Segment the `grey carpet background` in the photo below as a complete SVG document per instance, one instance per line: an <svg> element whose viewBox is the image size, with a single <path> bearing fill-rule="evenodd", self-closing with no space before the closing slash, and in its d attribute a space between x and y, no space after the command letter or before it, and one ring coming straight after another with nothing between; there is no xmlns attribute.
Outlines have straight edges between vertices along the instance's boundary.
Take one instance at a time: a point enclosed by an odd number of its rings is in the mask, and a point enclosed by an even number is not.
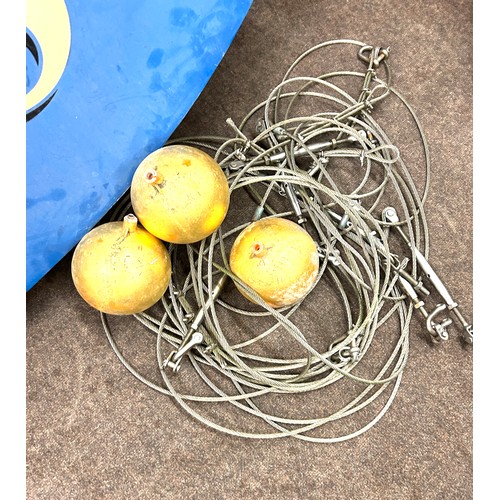
<svg viewBox="0 0 500 500"><path fill-rule="evenodd" d="M452 328L450 342L436 348L427 343L419 317L414 316L409 359L398 394L387 414L368 432L348 442L329 445L312 444L292 439L257 441L228 436L209 429L185 413L175 402L143 386L122 367L106 340L98 313L85 304L72 285L69 255L26 294L26 486L28 499L232 499L465 499L472 498L472 349L461 344L459 328ZM174 135L227 134L226 118L240 119L273 89L295 58L314 44L331 39L350 38L373 45L390 46L394 86L407 98L421 121L430 145L432 177L426 209L431 235L431 261L467 316L472 317L472 0L415 1L337 1L255 0L237 35L212 78ZM123 319L115 321L126 349L138 349L143 366L154 353L138 342L134 333L138 326ZM409 136L404 124L392 124L403 140Z"/></svg>

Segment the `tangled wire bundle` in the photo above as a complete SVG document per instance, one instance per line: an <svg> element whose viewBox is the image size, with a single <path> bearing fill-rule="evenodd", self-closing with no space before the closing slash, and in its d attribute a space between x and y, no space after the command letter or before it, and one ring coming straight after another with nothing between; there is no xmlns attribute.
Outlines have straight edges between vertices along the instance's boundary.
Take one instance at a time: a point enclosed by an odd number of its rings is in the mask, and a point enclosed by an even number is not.
<svg viewBox="0 0 500 500"><path fill-rule="evenodd" d="M314 442L338 442L358 436L373 426L389 408L397 392L408 356L410 324L414 310L418 309L434 344L447 339L451 319L437 320L446 307L456 314L471 342L472 328L445 296L441 284L428 263L429 235L424 208L429 186L430 164L427 143L420 123L407 101L392 87L388 50L351 40L331 40L307 50L292 65L266 99L252 109L239 125L229 118L230 137L187 137L166 142L195 146L211 154L225 171L232 195L229 213L220 228L208 238L194 245L169 245L173 272L169 288L159 304L144 313L133 315L146 335L155 334L157 380L140 373L120 349L104 312L101 316L106 335L118 358L135 377L151 388L174 399L188 413L210 427L226 433L249 438L293 437ZM274 310L231 272L227 256L237 234L253 221L265 217L283 217L296 221L315 239L320 257L320 271L310 294L292 306ZM390 135L374 117L383 102L393 102L400 123L412 124L421 148L419 165L411 164L419 179L415 180ZM302 65L325 50L353 49L366 71L334 71L316 76L295 76ZM428 313L423 302L431 297L426 278L446 302ZM129 195L125 195L111 217L118 220L131 211ZM236 291L235 282L255 300L253 304Z"/></svg>

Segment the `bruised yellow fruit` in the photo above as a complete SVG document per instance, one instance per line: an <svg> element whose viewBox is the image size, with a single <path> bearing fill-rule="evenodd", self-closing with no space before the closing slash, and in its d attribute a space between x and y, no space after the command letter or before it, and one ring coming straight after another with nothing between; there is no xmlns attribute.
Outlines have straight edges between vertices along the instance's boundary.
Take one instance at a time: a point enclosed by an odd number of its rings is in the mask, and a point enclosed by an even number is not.
<svg viewBox="0 0 500 500"><path fill-rule="evenodd" d="M312 287L319 272L319 257L315 242L307 232L297 224L287 219L268 217L252 223L239 234L234 243L230 255L230 268L237 277L252 289L271 307L277 308L294 304L306 295ZM251 297L236 283L237 287L244 296L253 301Z"/></svg>
<svg viewBox="0 0 500 500"><path fill-rule="evenodd" d="M196 148L182 145L171 145L160 148L148 155L139 165L134 173L131 185L131 200L134 211L142 225L151 233L164 241L180 244L194 243L211 235L221 224L226 216L229 205L229 188L227 180L219 164L208 154Z"/></svg>
<svg viewBox="0 0 500 500"><path fill-rule="evenodd" d="M109 314L124 315L142 312L157 302L165 293L171 279L171 260L164 243L139 225L136 215L130 214L121 221L109 222L96 227L82 238L75 249L72 259L71 269L73 281L78 292L87 303L96 309Z"/></svg>

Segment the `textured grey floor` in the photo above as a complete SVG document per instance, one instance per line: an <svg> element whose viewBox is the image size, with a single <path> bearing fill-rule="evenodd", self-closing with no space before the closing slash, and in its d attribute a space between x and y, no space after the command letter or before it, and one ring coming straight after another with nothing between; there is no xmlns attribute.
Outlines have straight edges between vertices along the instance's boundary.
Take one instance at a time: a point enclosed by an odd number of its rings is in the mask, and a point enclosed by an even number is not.
<svg viewBox="0 0 500 500"><path fill-rule="evenodd" d="M73 288L69 255L27 293L26 482L28 499L158 499L162 498L315 499L472 499L472 350L461 343L459 329L452 329L450 342L436 348L425 341L422 323L414 318L408 364L398 393L387 414L370 431L350 441L332 445L316 445L292 439L253 441L228 436L209 429L187 415L175 402L145 387L130 375L117 360L105 337L98 313L87 306ZM431 235L430 259L468 316L472 319L472 1L430 1L315 1L256 0L222 62L175 135L227 133L225 118L239 120L277 84L294 58L313 45L331 39L347 38L389 47L395 87L407 98L421 121L430 145L432 178L426 209ZM124 329L122 340L131 350L140 348L134 333L139 326L121 321L116 324ZM411 136L404 123L393 125L403 142ZM140 362L155 353L144 348Z"/></svg>

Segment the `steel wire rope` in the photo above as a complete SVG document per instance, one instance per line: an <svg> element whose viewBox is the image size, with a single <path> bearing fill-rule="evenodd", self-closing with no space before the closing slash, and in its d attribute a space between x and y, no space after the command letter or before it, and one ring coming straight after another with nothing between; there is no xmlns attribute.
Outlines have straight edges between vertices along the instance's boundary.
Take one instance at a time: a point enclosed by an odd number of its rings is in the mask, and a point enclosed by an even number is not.
<svg viewBox="0 0 500 500"><path fill-rule="evenodd" d="M349 39L326 42L310 49L294 61L281 82L272 90L267 99L253 108L237 127L231 119L227 121L236 136L203 136L172 139L164 144L190 144L210 151L225 171L232 196L245 189L254 200L258 217L293 217L294 210L273 209L274 196L282 194L281 185L285 183L292 187L315 238L327 250L312 292L328 277L341 305L347 331L335 338L326 350L312 345L293 319L308 296L292 306L277 310L269 306L228 268L227 242L253 219L230 228L221 228L197 245L185 245L188 271L182 279L174 275L167 294L159 301L163 310L158 318L147 312L134 315L146 331L156 335L156 361L164 386L139 373L125 357L113 337L106 315L101 313L102 322L109 342L122 364L140 381L153 389L171 397L194 418L215 429L236 436L261 439L292 437L314 442L332 443L354 438L374 426L390 407L398 389L409 354L409 334L413 305L407 303L398 283L399 274L410 260L416 278L415 256L409 247L410 258L393 259L385 230L392 225L376 216L375 210L382 203L389 187L395 191L405 217L396 224L406 228L409 239L416 247L423 237L423 250L427 255L429 236L423 206L428 193L430 164L427 143L420 123L405 99L388 84L374 78L375 86L364 93L369 102L359 102L346 91L325 80L347 72L326 73L320 77L288 77L300 61L327 45L352 43L362 48L366 45ZM423 194L420 193L398 151L371 113L387 95L396 95L413 116L424 147L425 165ZM264 396L283 396L318 391L341 380L362 383L365 387L348 402L328 415L298 418L276 415L260 408L257 400ZM201 327L207 346L186 353L190 369L214 395L208 396L177 392L174 381L163 365L166 344L177 347L188 332L187 315L196 310L204 310ZM272 427L274 432L236 430L218 423L199 412L192 404L229 403L238 411L259 419ZM389 394L370 420L354 431L331 437L306 434L335 421L346 418L371 406L389 388ZM226 323L217 314L221 312L257 318L266 317L274 321L271 326L245 340L229 340ZM384 326L395 342L377 373L369 377L355 374L356 368L368 356L371 345ZM365 168L358 185L345 194L335 181L333 173L321 162L337 159L358 159ZM288 339L305 352L300 357L277 357L254 354L246 349L271 338L279 330L286 332ZM225 275L247 293L261 310L246 310L230 304L224 297L211 300L215 282ZM292 116L292 108L304 97L312 97L344 106L344 111ZM334 133L343 138L329 150L318 152L311 147L312 141ZM256 134L246 131L246 125L263 109L266 128ZM235 392L225 390L209 375L213 370L231 383ZM305 158L317 166L317 180L299 166ZM382 181L370 188L374 167L382 166ZM345 99L305 89L314 84L336 93ZM126 199L112 217L118 218L132 207ZM278 118L282 100L289 100L284 119ZM290 83L303 83L297 92L283 92ZM177 262L179 249L169 245L174 268ZM272 164L269 158L284 151L282 161ZM370 143L359 129L376 137L377 144ZM375 198L370 207L364 207L359 200ZM341 221L331 217L333 209L340 210ZM399 334L386 325L397 322ZM336 146L350 141L354 147L342 148ZM385 59L383 63L390 82L390 70ZM375 97L378 88L386 92ZM269 117L274 105L274 121ZM191 303L187 294L195 295ZM345 220L349 226L338 225ZM366 75L352 72L357 77Z"/></svg>

